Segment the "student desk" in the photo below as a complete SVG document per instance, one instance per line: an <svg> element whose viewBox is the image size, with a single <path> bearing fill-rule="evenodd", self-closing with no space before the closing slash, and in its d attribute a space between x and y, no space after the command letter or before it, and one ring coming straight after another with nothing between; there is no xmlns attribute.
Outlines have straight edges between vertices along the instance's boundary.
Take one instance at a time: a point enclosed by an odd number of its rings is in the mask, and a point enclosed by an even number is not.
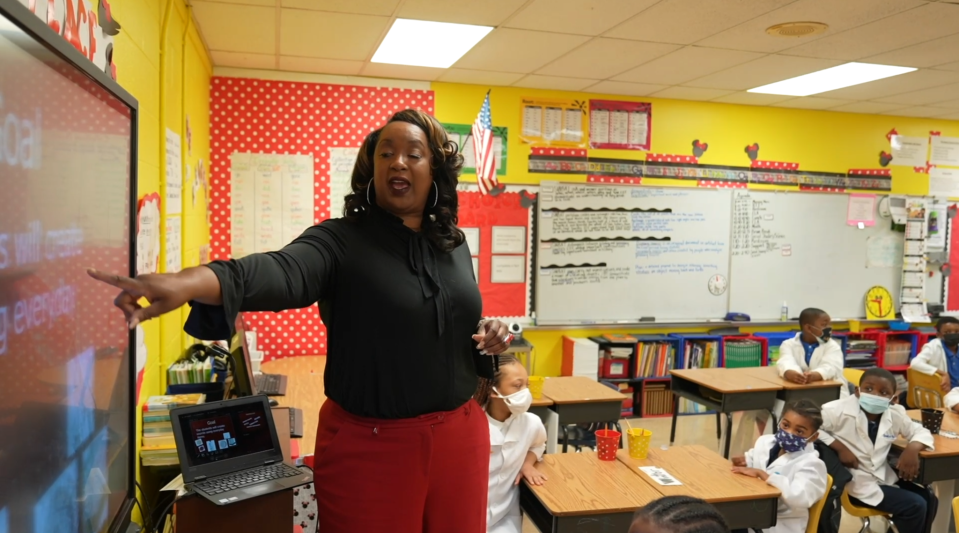
<svg viewBox="0 0 959 533"><path fill-rule="evenodd" d="M315 446L316 431L318 426L319 410L326 398L324 393L323 378L326 356L297 356L262 363L261 370L265 373L286 375L288 379L287 392L285 396L273 396L281 407L295 407L301 409L303 416L303 435L299 443L299 451L301 457L313 454Z"/></svg>
<svg viewBox="0 0 959 533"><path fill-rule="evenodd" d="M704 369L670 370L671 388L674 395L670 437L670 446L675 440L675 436L680 396L710 409L727 416L723 458L728 458L730 445L732 425L732 413L739 411L765 410L771 413L778 393L783 388L782 384L771 383L748 373L738 371L742 369L709 368Z"/></svg>
<svg viewBox="0 0 959 533"><path fill-rule="evenodd" d="M959 439L952 439L939 435L934 435L934 450L920 452L920 466L918 482L925 484L933 483L938 493L939 501L939 508L932 529L932 533L946 533L949 529L949 521L952 511L951 503L955 492L955 480L959 479ZM941 430L959 433L959 415L954 413L946 412L942 423ZM921 421L921 410L908 410L907 414L916 421ZM902 449L906 443L900 440L893 444L897 448Z"/></svg>
<svg viewBox="0 0 959 533"><path fill-rule="evenodd" d="M618 460L629 467L632 472L665 496L684 495L700 498L712 504L726 519L731 529L748 528L765 529L776 525L778 499L781 494L779 490L758 479L736 474L731 471L731 463L703 445L671 447L667 450L650 449L647 459L634 459L622 448L617 454ZM678 486L662 486L638 469L642 466L654 466L662 468L684 485Z"/></svg>
<svg viewBox="0 0 959 533"><path fill-rule="evenodd" d="M544 383L543 395L553 401L552 409L559 417L558 421L563 433L563 453L568 450L568 425L585 423L602 422L618 423L622 416L622 404L626 397L622 394L589 378L580 376L547 378Z"/></svg>
<svg viewBox="0 0 959 533"><path fill-rule="evenodd" d="M524 482L520 486L520 503L527 516L542 533L574 533L624 532L628 530L635 510L661 497L661 493L647 483L643 483L620 461L600 461L594 452L546 455L537 468L549 478L543 486L530 486Z"/></svg>
<svg viewBox="0 0 959 533"><path fill-rule="evenodd" d="M538 399L533 399L529 412L538 416L542 421L546 429L547 434L546 453L552 454L557 452L558 442L559 418L556 412L550 408L555 402L544 395Z"/></svg>
<svg viewBox="0 0 959 533"><path fill-rule="evenodd" d="M734 372L741 372L781 386L781 390L777 392L777 398L786 403L802 399L812 400L821 406L840 397L840 387L845 386L842 381L825 380L807 384L797 384L779 377L778 369L774 367L754 367L748 368L728 369Z"/></svg>

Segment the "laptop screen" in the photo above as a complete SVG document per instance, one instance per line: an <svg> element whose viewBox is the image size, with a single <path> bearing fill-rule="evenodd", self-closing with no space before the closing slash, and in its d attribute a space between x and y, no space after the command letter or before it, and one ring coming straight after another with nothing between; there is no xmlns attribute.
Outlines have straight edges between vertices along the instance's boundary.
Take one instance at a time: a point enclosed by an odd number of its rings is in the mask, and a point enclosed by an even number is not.
<svg viewBox="0 0 959 533"><path fill-rule="evenodd" d="M267 417L272 415L269 411L264 409L264 402L245 402L238 405L223 406L213 409L180 416L179 421L190 467L200 466L215 462L273 450L273 442Z"/></svg>

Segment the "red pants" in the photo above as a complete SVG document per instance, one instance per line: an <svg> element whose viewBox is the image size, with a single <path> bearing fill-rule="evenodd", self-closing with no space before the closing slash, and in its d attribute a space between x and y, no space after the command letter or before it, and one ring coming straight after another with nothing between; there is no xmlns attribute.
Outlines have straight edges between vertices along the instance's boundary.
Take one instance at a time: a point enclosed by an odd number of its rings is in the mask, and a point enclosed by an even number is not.
<svg viewBox="0 0 959 533"><path fill-rule="evenodd" d="M329 398L322 406L316 442L314 475L319 514L320 532L325 533L486 533L486 527L490 445L488 421L481 407L472 400L453 411L431 414L409 419L385 420L357 417L346 412Z"/></svg>

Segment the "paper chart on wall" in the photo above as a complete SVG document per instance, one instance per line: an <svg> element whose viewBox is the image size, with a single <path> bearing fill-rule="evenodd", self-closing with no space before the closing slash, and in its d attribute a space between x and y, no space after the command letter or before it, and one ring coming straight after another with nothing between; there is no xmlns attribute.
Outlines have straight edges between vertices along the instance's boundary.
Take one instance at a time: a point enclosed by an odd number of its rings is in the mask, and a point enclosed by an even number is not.
<svg viewBox="0 0 959 533"><path fill-rule="evenodd" d="M894 165L916 167L924 167L927 162L929 143L928 137L913 137L898 135L893 135L890 140L893 158L892 163Z"/></svg>
<svg viewBox="0 0 959 533"><path fill-rule="evenodd" d="M959 166L959 138L955 137L949 137L935 136L931 138L931 149L929 162L936 165L955 166Z"/></svg>
<svg viewBox="0 0 959 533"><path fill-rule="evenodd" d="M175 273L181 271L182 259L182 229L180 216L168 216L165 220L165 273Z"/></svg>
<svg viewBox="0 0 959 533"><path fill-rule="evenodd" d="M338 218L343 216L344 200L346 195L351 192L351 183L352 171L360 148L332 147L329 150L330 179L329 184L330 218Z"/></svg>
<svg viewBox="0 0 959 533"><path fill-rule="evenodd" d="M942 198L959 197L959 169L943 168L932 168L929 173L929 195Z"/></svg>
<svg viewBox="0 0 959 533"><path fill-rule="evenodd" d="M231 157L231 257L236 258L255 253L277 250L293 240L313 224L314 201L313 156L309 154L286 155L268 154L234 153Z"/></svg>
<svg viewBox="0 0 959 533"><path fill-rule="evenodd" d="M182 154L181 139L179 135L168 128L166 132L165 157L165 193L164 202L167 215L175 215L182 213L182 192L183 188L182 167Z"/></svg>

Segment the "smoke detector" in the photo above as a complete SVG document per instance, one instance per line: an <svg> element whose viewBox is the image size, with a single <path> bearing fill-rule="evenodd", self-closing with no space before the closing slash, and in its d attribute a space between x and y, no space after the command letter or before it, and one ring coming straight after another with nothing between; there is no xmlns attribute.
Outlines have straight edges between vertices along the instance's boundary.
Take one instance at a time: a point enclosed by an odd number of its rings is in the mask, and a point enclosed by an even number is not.
<svg viewBox="0 0 959 533"><path fill-rule="evenodd" d="M766 33L775 37L800 38L823 33L828 29L828 25L823 23L815 22L792 22L774 25L766 29Z"/></svg>

